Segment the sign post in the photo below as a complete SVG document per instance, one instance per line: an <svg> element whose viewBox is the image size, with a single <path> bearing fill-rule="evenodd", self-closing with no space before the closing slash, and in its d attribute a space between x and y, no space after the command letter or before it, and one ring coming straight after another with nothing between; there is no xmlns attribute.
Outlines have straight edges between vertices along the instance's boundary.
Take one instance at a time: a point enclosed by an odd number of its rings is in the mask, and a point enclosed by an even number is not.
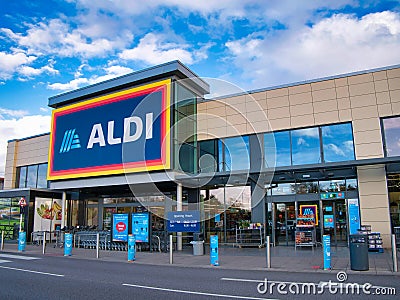
<svg viewBox="0 0 400 300"><path fill-rule="evenodd" d="M210 259L211 265L215 266L219 266L218 243L218 237L217 235L213 235L211 236L210 237Z"/></svg>
<svg viewBox="0 0 400 300"><path fill-rule="evenodd" d="M72 254L73 235L72 233L71 233L65 233L64 238L64 256L71 256Z"/></svg>
<svg viewBox="0 0 400 300"><path fill-rule="evenodd" d="M131 234L129 234L128 239L128 261L135 261L136 247L136 240L135 235Z"/></svg>
<svg viewBox="0 0 400 300"><path fill-rule="evenodd" d="M23 197L22 196L18 203L20 207L20 219L19 228L18 247L18 251L25 251L26 243L26 232L23 231L23 226L22 228L23 221L23 217L25 212L25 208L27 204L25 198Z"/></svg>
<svg viewBox="0 0 400 300"><path fill-rule="evenodd" d="M330 239L330 235L323 235L323 243L324 261L324 270L331 270L331 250Z"/></svg>

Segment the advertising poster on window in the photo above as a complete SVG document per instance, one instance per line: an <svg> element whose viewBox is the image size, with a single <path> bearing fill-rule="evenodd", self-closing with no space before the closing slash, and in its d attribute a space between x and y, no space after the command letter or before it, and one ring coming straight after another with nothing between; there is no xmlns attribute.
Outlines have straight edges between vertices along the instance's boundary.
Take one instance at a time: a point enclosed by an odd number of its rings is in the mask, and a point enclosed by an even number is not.
<svg viewBox="0 0 400 300"><path fill-rule="evenodd" d="M134 234L137 243L145 243L149 242L149 213L132 213L132 234Z"/></svg>
<svg viewBox="0 0 400 300"><path fill-rule="evenodd" d="M126 242L128 239L128 230L129 218L129 214L113 214L112 219L112 239L113 241L117 241Z"/></svg>
<svg viewBox="0 0 400 300"><path fill-rule="evenodd" d="M300 205L300 214L304 217L314 218L313 219L315 225L318 225L318 209L317 205Z"/></svg>
<svg viewBox="0 0 400 300"><path fill-rule="evenodd" d="M62 199L56 199L42 198L36 197L35 199L34 220L34 224L33 231L49 231L53 232L61 227L62 211Z"/></svg>
<svg viewBox="0 0 400 300"><path fill-rule="evenodd" d="M360 229L360 219L359 208L358 199L348 199L347 201L348 205L348 209L349 227L349 233L352 234L356 234L358 233L358 229Z"/></svg>

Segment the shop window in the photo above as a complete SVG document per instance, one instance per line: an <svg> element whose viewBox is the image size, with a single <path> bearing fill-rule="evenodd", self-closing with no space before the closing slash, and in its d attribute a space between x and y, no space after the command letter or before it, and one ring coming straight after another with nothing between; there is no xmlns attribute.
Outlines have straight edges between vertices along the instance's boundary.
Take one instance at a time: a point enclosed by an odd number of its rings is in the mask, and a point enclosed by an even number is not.
<svg viewBox="0 0 400 300"><path fill-rule="evenodd" d="M345 180L332 180L328 181L321 181L319 184L321 193L328 192L336 192L345 191L346 189L346 185Z"/></svg>
<svg viewBox="0 0 400 300"><path fill-rule="evenodd" d="M33 188L48 188L47 175L47 163L43 164L38 164L26 166L18 167L17 170L16 187L20 188L24 188L28 187Z"/></svg>
<svg viewBox="0 0 400 300"><path fill-rule="evenodd" d="M291 154L290 145L290 131L282 131L280 132L266 133L264 136L264 143L265 167L267 168L285 166L291 166L291 161L290 152Z"/></svg>
<svg viewBox="0 0 400 300"><path fill-rule="evenodd" d="M241 136L239 137L228 138L224 139L225 148L224 155L225 170L228 171L242 170L246 170L250 168L250 163L249 136Z"/></svg>
<svg viewBox="0 0 400 300"><path fill-rule="evenodd" d="M350 191L357 190L358 186L357 179L347 179L346 182L346 186L348 191Z"/></svg>
<svg viewBox="0 0 400 300"><path fill-rule="evenodd" d="M198 143L199 149L199 171L203 173L207 173L214 172L218 171L217 166L218 168L218 144L217 140L206 140L208 141L203 141Z"/></svg>
<svg viewBox="0 0 400 300"><path fill-rule="evenodd" d="M296 193L299 194L319 193L319 189L318 182L304 182L296 184Z"/></svg>
<svg viewBox="0 0 400 300"><path fill-rule="evenodd" d="M295 194L296 192L296 187L294 183L283 183L279 184L275 187L272 190L272 195L286 195Z"/></svg>
<svg viewBox="0 0 400 300"><path fill-rule="evenodd" d="M294 130L291 132L292 146L292 161L293 165L314 164L321 163L321 155L320 146L319 131L317 127L312 127L314 128L309 128Z"/></svg>
<svg viewBox="0 0 400 300"><path fill-rule="evenodd" d="M390 118L386 118L382 120L383 129L384 135L385 155L389 157L396 156L400 156L400 117L394 117Z"/></svg>
<svg viewBox="0 0 400 300"><path fill-rule="evenodd" d="M19 167L17 171L18 177L20 178L17 178L17 187L22 188L26 187L26 183L27 167L25 166L23 167Z"/></svg>
<svg viewBox="0 0 400 300"><path fill-rule="evenodd" d="M334 162L354 160L354 145L353 140L352 127L350 123L340 124L325 126L321 127L322 132L322 136L324 157L324 162Z"/></svg>
<svg viewBox="0 0 400 300"><path fill-rule="evenodd" d="M37 182L37 187L40 188L46 188L48 187L47 176L47 164L40 164L39 166L38 164Z"/></svg>

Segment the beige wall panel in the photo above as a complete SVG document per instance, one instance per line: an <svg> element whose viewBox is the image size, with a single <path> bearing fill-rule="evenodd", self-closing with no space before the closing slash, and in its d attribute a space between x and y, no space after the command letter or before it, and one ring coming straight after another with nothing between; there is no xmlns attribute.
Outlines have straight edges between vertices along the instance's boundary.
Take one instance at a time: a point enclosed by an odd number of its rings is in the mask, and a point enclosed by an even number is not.
<svg viewBox="0 0 400 300"><path fill-rule="evenodd" d="M393 115L399 115L400 113L400 102L396 102L398 103L393 103L391 104L392 108Z"/></svg>
<svg viewBox="0 0 400 300"><path fill-rule="evenodd" d="M267 93L267 98L272 98L286 96L289 94L288 88L281 88L279 89L269 90L265 93Z"/></svg>
<svg viewBox="0 0 400 300"><path fill-rule="evenodd" d="M267 132L271 131L271 129L269 125L269 122L265 121L261 122L252 122L251 124L247 124L247 131L253 133L260 133Z"/></svg>
<svg viewBox="0 0 400 300"><path fill-rule="evenodd" d="M264 110L263 105L262 107L258 101L253 101L251 102L246 102L246 112L251 112L260 111ZM263 101L264 105L266 108L266 101Z"/></svg>
<svg viewBox="0 0 400 300"><path fill-rule="evenodd" d="M208 128L221 127L223 127L227 125L227 123L226 119L217 117L213 117L215 118L209 118L207 122L208 124Z"/></svg>
<svg viewBox="0 0 400 300"><path fill-rule="evenodd" d="M339 118L340 122L342 122L351 121L352 119L351 111L349 110L339 110Z"/></svg>
<svg viewBox="0 0 400 300"><path fill-rule="evenodd" d="M261 91L263 92L252 93L248 95L246 95L246 101L263 100L265 100L267 97L266 91Z"/></svg>
<svg viewBox="0 0 400 300"><path fill-rule="evenodd" d="M313 105L314 113L325 112L336 110L338 110L338 104L336 99L334 100L330 100L326 101L318 102L313 103Z"/></svg>
<svg viewBox="0 0 400 300"><path fill-rule="evenodd" d="M382 104L389 103L391 102L389 92L378 92L380 93L376 93L377 104Z"/></svg>
<svg viewBox="0 0 400 300"><path fill-rule="evenodd" d="M380 195L384 195L385 197L389 194L387 194L387 189L386 180L381 180L379 181L372 181L364 182L359 185L359 194L360 196L364 196L366 206L367 205L369 205L369 207L386 207L387 205L388 198L384 198L385 199L384 204L377 200L383 200L378 196Z"/></svg>
<svg viewBox="0 0 400 300"><path fill-rule="evenodd" d="M263 111L255 111L253 112L248 112L246 115L246 117L249 122L260 122L268 120L267 113Z"/></svg>
<svg viewBox="0 0 400 300"><path fill-rule="evenodd" d="M348 79L348 84L350 85L363 83L368 82L372 82L373 80L373 78L372 73L368 73L366 74L362 74L353 76L349 76Z"/></svg>
<svg viewBox="0 0 400 300"><path fill-rule="evenodd" d="M226 110L231 109L232 111L232 109L236 111L236 113L243 113L243 115L246 111L246 103L238 103L240 104L236 104L228 105Z"/></svg>
<svg viewBox="0 0 400 300"><path fill-rule="evenodd" d="M301 84L303 85L290 86L289 89L289 95L297 94L300 93L304 93L311 92L311 85L309 84Z"/></svg>
<svg viewBox="0 0 400 300"><path fill-rule="evenodd" d="M354 108L360 107L371 106L376 105L376 99L375 94L365 94L367 95L354 96L350 97L350 99L351 107Z"/></svg>
<svg viewBox="0 0 400 300"><path fill-rule="evenodd" d="M274 109L269 109L268 112L268 119L279 119L287 117L291 116L290 115L289 107L282 107Z"/></svg>
<svg viewBox="0 0 400 300"><path fill-rule="evenodd" d="M368 82L364 83L349 85L349 90L350 96L366 95L367 94L375 93L375 87L373 82Z"/></svg>
<svg viewBox="0 0 400 300"><path fill-rule="evenodd" d="M221 138L226 136L227 129L226 128L226 127L212 127L208 129L208 135L210 135L214 137L215 138Z"/></svg>
<svg viewBox="0 0 400 300"><path fill-rule="evenodd" d="M306 103L308 104L295 105L291 105L290 107L290 111L291 117L294 117L304 115L312 114L313 112L313 107L312 103Z"/></svg>
<svg viewBox="0 0 400 300"><path fill-rule="evenodd" d="M368 223L364 222L362 218L363 225L364 224L371 225L372 232L380 232L382 237L383 245L384 248L387 249L391 248L391 228L390 221L385 221L386 219L383 215L380 221L371 221Z"/></svg>
<svg viewBox="0 0 400 300"><path fill-rule="evenodd" d="M390 78L400 77L400 68L394 68L396 69L391 69L386 71L387 73L387 77Z"/></svg>
<svg viewBox="0 0 400 300"><path fill-rule="evenodd" d="M382 71L374 72L371 74L373 75L373 79L376 81L388 79L387 78L386 70Z"/></svg>
<svg viewBox="0 0 400 300"><path fill-rule="evenodd" d="M271 119L269 120L271 125L272 130L275 131L289 129L291 126L290 122L290 118L284 118L280 119Z"/></svg>
<svg viewBox="0 0 400 300"><path fill-rule="evenodd" d="M306 92L308 93L301 93L297 94L289 95L289 101L290 105L296 105L310 103L312 102L312 97L311 92Z"/></svg>
<svg viewBox="0 0 400 300"><path fill-rule="evenodd" d="M358 181L360 183L366 183L380 181L385 181L386 179L386 175L385 166L383 165L369 165L365 166L361 166L357 167Z"/></svg>
<svg viewBox="0 0 400 300"><path fill-rule="evenodd" d="M215 100L213 101L208 101L207 104L207 110L213 109L220 108L225 106L225 103L223 101Z"/></svg>
<svg viewBox="0 0 400 300"><path fill-rule="evenodd" d="M390 104L381 104L383 105L378 105L378 112L380 117L384 117L393 115L392 109L392 105Z"/></svg>
<svg viewBox="0 0 400 300"><path fill-rule="evenodd" d="M226 136L232 136L245 135L248 133L247 129L247 125L245 124L237 124L239 125L227 126L226 131Z"/></svg>
<svg viewBox="0 0 400 300"><path fill-rule="evenodd" d="M376 106L367 106L369 107L364 107L356 108L352 109L352 115L353 119L361 119L374 118L378 117L378 113L377 108Z"/></svg>
<svg viewBox="0 0 400 300"><path fill-rule="evenodd" d="M350 107L350 99L348 98L339 98L341 99L337 99L337 106L339 110L346 110L350 109L351 105Z"/></svg>
<svg viewBox="0 0 400 300"><path fill-rule="evenodd" d="M382 80L378 81L375 81L374 84L375 88L375 92L382 92L387 91L389 90L388 81L386 80Z"/></svg>
<svg viewBox="0 0 400 300"><path fill-rule="evenodd" d="M289 97L287 96L283 96L279 97L271 98L267 99L267 105L268 109L272 109L282 107L289 106Z"/></svg>
<svg viewBox="0 0 400 300"><path fill-rule="evenodd" d="M358 120L354 120L352 124L353 126L353 131L356 132L360 132L374 130L380 130L380 124L379 119L375 118L373 119L368 119Z"/></svg>
<svg viewBox="0 0 400 300"><path fill-rule="evenodd" d="M235 109L236 108L230 105L227 105L226 108L226 113L227 117L229 115L233 115L238 114L238 111Z"/></svg>
<svg viewBox="0 0 400 300"><path fill-rule="evenodd" d="M335 82L332 78L332 80L327 80L311 83L311 87L312 91L316 91L319 90L335 88Z"/></svg>
<svg viewBox="0 0 400 300"><path fill-rule="evenodd" d="M207 140L215 138L214 137L204 132L200 133L197 136L198 140L200 141Z"/></svg>
<svg viewBox="0 0 400 300"><path fill-rule="evenodd" d="M390 92L389 90L390 98L392 103L396 102L400 102L400 90L391 90Z"/></svg>
<svg viewBox="0 0 400 300"><path fill-rule="evenodd" d="M231 115L227 116L227 124L246 124L248 121L246 117L246 115L238 114L234 115Z"/></svg>
<svg viewBox="0 0 400 300"><path fill-rule="evenodd" d="M258 100L257 103L259 108L266 111L268 108L267 102L264 98L264 100ZM246 103L246 110L247 108L247 101Z"/></svg>
<svg viewBox="0 0 400 300"><path fill-rule="evenodd" d="M240 103L245 104L246 100L244 95L240 96L234 97L220 99L215 101L219 101L228 105L231 105L242 104Z"/></svg>
<svg viewBox="0 0 400 300"><path fill-rule="evenodd" d="M212 115L221 116L225 116L226 114L226 110L225 106L218 106L220 107L212 108L208 108L207 110L207 114Z"/></svg>
<svg viewBox="0 0 400 300"><path fill-rule="evenodd" d="M317 113L318 114L314 114L315 124L316 125L324 125L330 123L336 123L340 122L339 116L339 112L337 110L333 110L333 111Z"/></svg>
<svg viewBox="0 0 400 300"><path fill-rule="evenodd" d="M312 114L308 114L310 115L304 115L291 117L290 120L292 128L303 127L314 126L315 124L314 118Z"/></svg>
<svg viewBox="0 0 400 300"><path fill-rule="evenodd" d="M314 102L323 101L337 98L336 90L335 88L331 88L331 89L320 90L314 91L312 93L312 98Z"/></svg>
<svg viewBox="0 0 400 300"><path fill-rule="evenodd" d="M337 98L343 98L348 97L350 96L349 91L349 89L347 85L345 86L336 87L336 94Z"/></svg>
<svg viewBox="0 0 400 300"><path fill-rule="evenodd" d="M392 78L388 79L389 90L399 90L400 88L400 77L396 77L398 78Z"/></svg>
<svg viewBox="0 0 400 300"><path fill-rule="evenodd" d="M374 143L370 142L372 143L364 144L355 144L355 151L356 157L357 159L378 158L382 158L383 156L383 152L382 143L380 142Z"/></svg>
<svg viewBox="0 0 400 300"><path fill-rule="evenodd" d="M373 208L364 208L362 207L362 203L360 200L361 215L362 223L365 224L369 224L369 222L387 221L389 212L388 208L383 208L379 207Z"/></svg>
<svg viewBox="0 0 400 300"><path fill-rule="evenodd" d="M348 77L344 77L342 78L338 78L334 80L335 82L336 87L340 87L347 86L348 84Z"/></svg>

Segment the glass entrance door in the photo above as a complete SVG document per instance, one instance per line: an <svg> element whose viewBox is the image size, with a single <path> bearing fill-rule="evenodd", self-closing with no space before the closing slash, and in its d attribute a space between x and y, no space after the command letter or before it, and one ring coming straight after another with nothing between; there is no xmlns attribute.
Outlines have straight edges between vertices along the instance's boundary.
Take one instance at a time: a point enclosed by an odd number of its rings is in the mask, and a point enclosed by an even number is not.
<svg viewBox="0 0 400 300"><path fill-rule="evenodd" d="M331 244L337 246L342 246L347 245L348 230L347 221L347 213L345 200L339 199L341 200L327 201L323 201L323 234L329 234L331 238Z"/></svg>
<svg viewBox="0 0 400 300"><path fill-rule="evenodd" d="M274 206L274 223L275 245L294 245L294 237L296 221L296 217L295 206L294 202L290 202L286 203L275 203Z"/></svg>

